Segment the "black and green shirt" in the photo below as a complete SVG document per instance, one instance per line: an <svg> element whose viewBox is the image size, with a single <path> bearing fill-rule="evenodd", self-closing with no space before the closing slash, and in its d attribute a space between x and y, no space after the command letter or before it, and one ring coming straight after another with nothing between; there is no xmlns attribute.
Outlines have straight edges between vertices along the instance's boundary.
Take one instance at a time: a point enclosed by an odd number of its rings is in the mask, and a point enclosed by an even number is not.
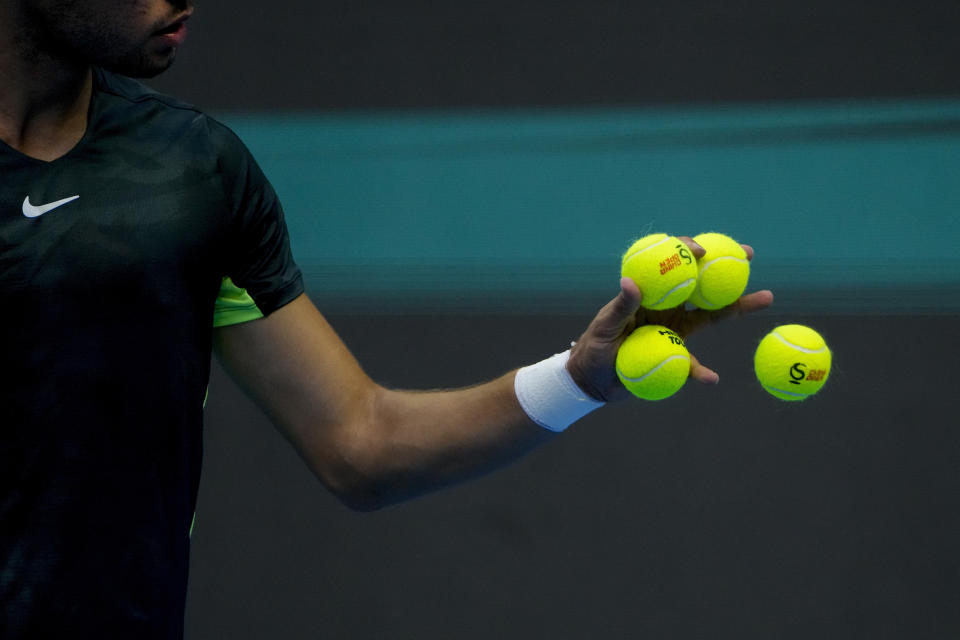
<svg viewBox="0 0 960 640"><path fill-rule="evenodd" d="M302 293L300 273L292 259L281 209L275 193L242 143L224 126L190 106L155 93L130 80L97 69L88 130L73 151L50 163L27 157L0 142L0 414L0 638L174 638L182 636L191 523L200 475L203 401L208 380L214 311L221 326L272 312Z"/></svg>

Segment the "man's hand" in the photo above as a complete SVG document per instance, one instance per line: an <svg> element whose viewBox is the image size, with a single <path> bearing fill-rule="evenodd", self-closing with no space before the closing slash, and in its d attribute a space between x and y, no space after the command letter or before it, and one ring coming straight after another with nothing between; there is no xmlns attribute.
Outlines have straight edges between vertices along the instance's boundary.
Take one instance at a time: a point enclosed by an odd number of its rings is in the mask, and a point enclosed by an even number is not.
<svg viewBox="0 0 960 640"><path fill-rule="evenodd" d="M640 325L657 324L666 326L685 338L702 327L727 318L736 317L769 307L773 301L773 293L765 290L742 296L737 302L716 311L689 309L683 306L661 311L652 311L641 307L641 292L630 278L621 278L619 295L601 309L581 337L572 348L567 368L576 383L587 393L596 399L609 402L623 400L632 396L622 385L615 372L615 361L618 349L629 334ZM690 377L706 384L716 384L719 379L718 374L703 365L691 354ZM704 255L704 249L687 237L681 237L698 258ZM751 261L755 252L750 246L742 245Z"/></svg>

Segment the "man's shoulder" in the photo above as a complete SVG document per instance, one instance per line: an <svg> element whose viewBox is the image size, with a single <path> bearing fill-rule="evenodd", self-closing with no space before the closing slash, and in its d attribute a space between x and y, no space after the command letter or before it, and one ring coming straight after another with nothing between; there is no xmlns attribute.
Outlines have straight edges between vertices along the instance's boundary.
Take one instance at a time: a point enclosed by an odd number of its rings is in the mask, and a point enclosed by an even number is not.
<svg viewBox="0 0 960 640"><path fill-rule="evenodd" d="M95 91L106 98L102 103L99 114L105 122L130 130L149 131L151 136L171 135L185 143L183 136L188 132L194 144L199 144L203 141L217 149L235 152L243 145L228 127L193 104L169 95L161 93L132 78L117 74L101 68L95 68ZM149 123L149 127L141 128L140 124Z"/></svg>
<svg viewBox="0 0 960 640"><path fill-rule="evenodd" d="M202 113L196 106L171 96L156 91L136 80L129 77L117 74L98 67L94 69L95 77L95 90L113 96L123 101L133 104L143 103L161 105L178 110L182 110L198 114Z"/></svg>

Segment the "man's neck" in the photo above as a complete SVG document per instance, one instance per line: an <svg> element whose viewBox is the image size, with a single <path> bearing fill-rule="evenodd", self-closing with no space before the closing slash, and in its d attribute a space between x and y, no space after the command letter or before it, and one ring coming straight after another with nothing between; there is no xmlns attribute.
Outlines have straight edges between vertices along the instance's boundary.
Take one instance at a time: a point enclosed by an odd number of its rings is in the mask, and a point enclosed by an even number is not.
<svg viewBox="0 0 960 640"><path fill-rule="evenodd" d="M88 65L74 63L53 57L30 46L29 39L12 28L16 21L0 27L0 87L5 88L0 94L0 140L24 154L42 160L50 161L65 155L80 141L86 130L92 90L92 68ZM0 26L6 17L0 9Z"/></svg>

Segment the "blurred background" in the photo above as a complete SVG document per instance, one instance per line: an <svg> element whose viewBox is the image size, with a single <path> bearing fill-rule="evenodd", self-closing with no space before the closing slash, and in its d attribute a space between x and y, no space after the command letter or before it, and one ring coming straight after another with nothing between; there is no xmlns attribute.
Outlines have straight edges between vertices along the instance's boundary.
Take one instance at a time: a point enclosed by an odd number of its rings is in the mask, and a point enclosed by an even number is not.
<svg viewBox="0 0 960 640"><path fill-rule="evenodd" d="M390 387L431 388L472 384L564 349L617 289L620 252L648 232L723 231L757 248L750 288L772 288L778 298L770 311L693 336L690 349L722 375L715 389L690 385L660 403L630 402L595 413L508 470L373 514L350 513L326 493L264 418L216 368L208 405L205 468L195 529L187 638L939 638L959 636L960 439L955 411L960 295L960 85L960 4L948 1L672 2L337 2L201 2L176 66L150 85L196 104L232 127L249 145L284 202L296 258L306 273L308 292L373 377ZM822 393L798 406L765 395L752 375L752 351L766 331L788 321L817 327L834 350L834 370Z"/></svg>

